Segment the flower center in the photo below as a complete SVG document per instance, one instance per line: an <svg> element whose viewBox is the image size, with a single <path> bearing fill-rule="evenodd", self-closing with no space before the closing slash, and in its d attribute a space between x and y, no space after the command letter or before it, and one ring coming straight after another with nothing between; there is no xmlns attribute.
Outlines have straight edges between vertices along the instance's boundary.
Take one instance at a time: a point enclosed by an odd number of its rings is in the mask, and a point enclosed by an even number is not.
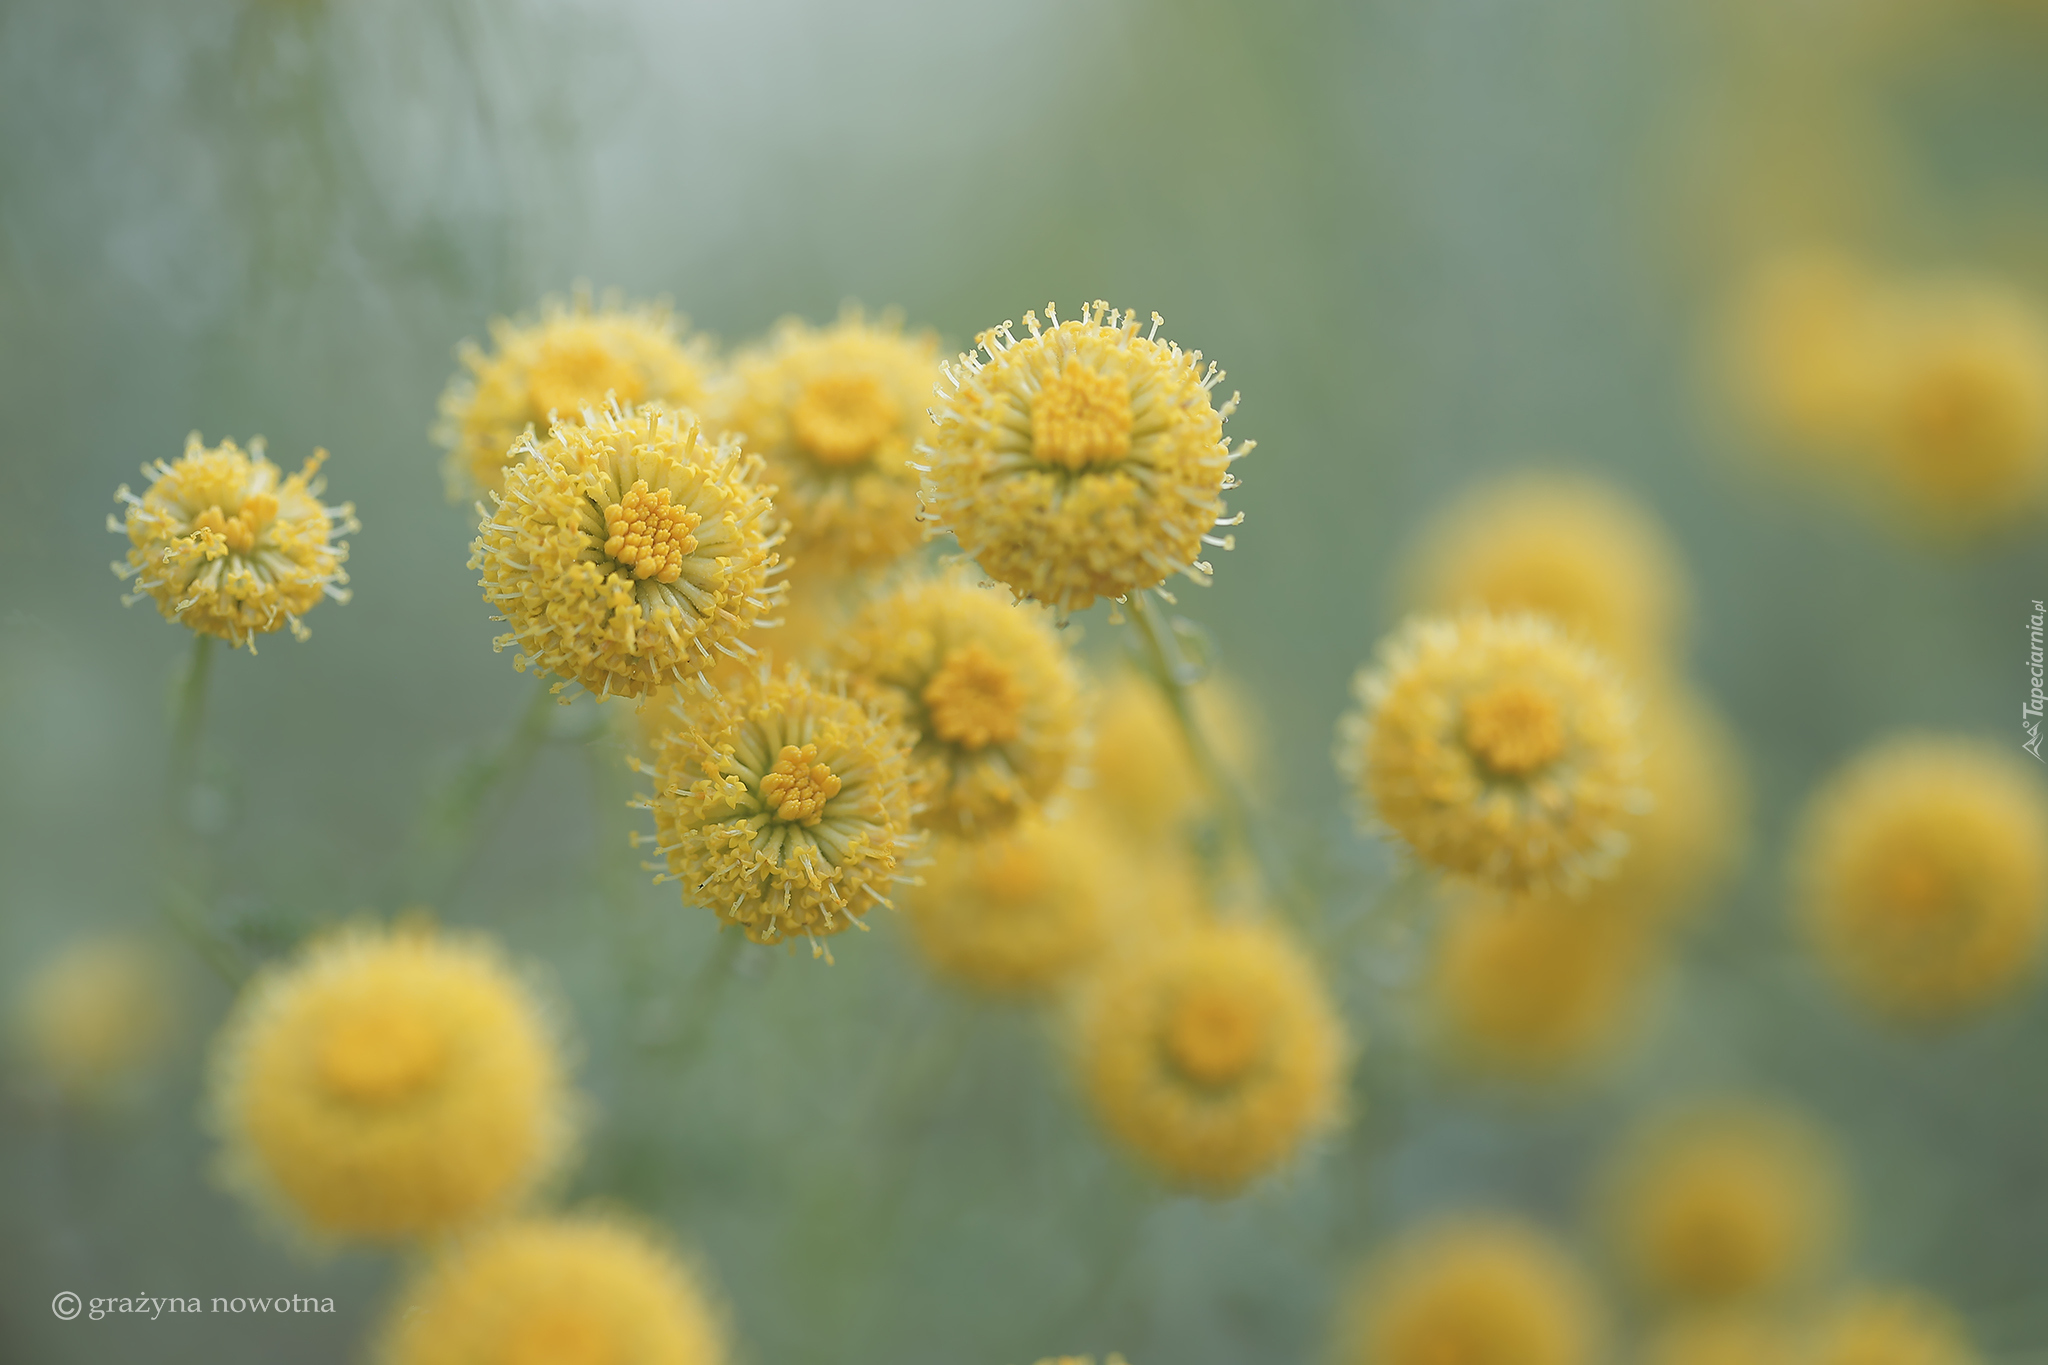
<svg viewBox="0 0 2048 1365"><path fill-rule="evenodd" d="M646 387L638 368L619 357L599 337L585 333L574 333L545 341L528 375L528 389L536 422L544 422L551 410L572 421L579 419L584 405L602 403L608 391L625 404L638 404L646 395Z"/></svg>
<svg viewBox="0 0 2048 1365"><path fill-rule="evenodd" d="M876 377L865 374L823 375L806 383L791 413L792 431L797 443L821 463L835 467L866 461L901 422L900 408Z"/></svg>
<svg viewBox="0 0 2048 1365"><path fill-rule="evenodd" d="M261 531L276 517L279 502L273 493L255 492L243 499L236 515L227 516L218 502L209 506L195 516L192 523L195 534L203 530L211 531L219 536L231 552L245 555L251 552Z"/></svg>
<svg viewBox="0 0 2048 1365"><path fill-rule="evenodd" d="M1889 858L1880 878L1881 894L1895 915L1909 924L1923 924L1940 919L1952 905L1953 891L1943 870L1924 855L1910 851L1900 851Z"/></svg>
<svg viewBox="0 0 2048 1365"><path fill-rule="evenodd" d="M1166 1050L1174 1066L1192 1081L1209 1086L1224 1086L1242 1077L1255 1063L1266 1042L1265 1020L1252 1002L1240 994L1209 984L1186 990L1177 1001L1169 1019L1165 1039Z"/></svg>
<svg viewBox="0 0 2048 1365"><path fill-rule="evenodd" d="M1509 680L1465 700L1463 710L1465 745L1493 772L1506 776L1525 776L1561 757L1567 747L1564 720L1557 702L1549 694L1527 683Z"/></svg>
<svg viewBox="0 0 2048 1365"><path fill-rule="evenodd" d="M951 650L921 695L934 732L946 742L968 750L978 750L992 743L1007 743L1019 735L1025 694L1011 670L983 645L974 642Z"/></svg>
<svg viewBox="0 0 2048 1365"><path fill-rule="evenodd" d="M501 1358L509 1365L615 1365L621 1358L620 1344L607 1327L581 1307L550 1304L523 1317L509 1335Z"/></svg>
<svg viewBox="0 0 2048 1365"><path fill-rule="evenodd" d="M1051 868L1038 851L1025 842L1013 840L984 846L979 865L979 882L984 893L992 901L1005 906L1022 906L1043 897L1051 882Z"/></svg>
<svg viewBox="0 0 2048 1365"><path fill-rule="evenodd" d="M1128 379L1120 373L1102 373L1071 364L1047 382L1032 403L1031 414L1033 453L1038 460L1076 470L1124 459L1130 452L1132 440L1132 414Z"/></svg>
<svg viewBox="0 0 2048 1365"><path fill-rule="evenodd" d="M684 561L696 551L698 542L692 533L701 519L694 511L672 505L672 491L665 487L651 493L645 480L639 480L628 490L622 503L611 504L604 510L608 538L604 546L605 555L630 569L636 579L673 583L680 577Z"/></svg>
<svg viewBox="0 0 2048 1365"><path fill-rule="evenodd" d="M809 742L801 747L784 745L774 766L762 779L761 788L765 801L775 808L776 817L785 821L799 822L808 827L819 823L824 805L842 789L842 782L818 756L817 745Z"/></svg>
<svg viewBox="0 0 2048 1365"><path fill-rule="evenodd" d="M317 1060L320 1078L328 1091L339 1098L366 1105L393 1105L430 1086L445 1070L448 1048L442 1032L415 1010L400 1002L380 1001L358 1007L334 1022L322 1040Z"/></svg>

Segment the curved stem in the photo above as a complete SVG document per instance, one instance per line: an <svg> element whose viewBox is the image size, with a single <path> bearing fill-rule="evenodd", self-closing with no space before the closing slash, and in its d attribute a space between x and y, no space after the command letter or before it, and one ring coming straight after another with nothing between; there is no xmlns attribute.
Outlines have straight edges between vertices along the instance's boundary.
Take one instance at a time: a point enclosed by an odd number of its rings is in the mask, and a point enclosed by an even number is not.
<svg viewBox="0 0 2048 1365"><path fill-rule="evenodd" d="M415 880L423 900L440 909L458 890L480 854L492 822L485 818L488 810L503 801L516 788L549 736L552 718L559 705L546 683L538 685L513 727L498 747L460 772L438 800L439 810L430 816L428 862L438 849L440 868Z"/></svg>

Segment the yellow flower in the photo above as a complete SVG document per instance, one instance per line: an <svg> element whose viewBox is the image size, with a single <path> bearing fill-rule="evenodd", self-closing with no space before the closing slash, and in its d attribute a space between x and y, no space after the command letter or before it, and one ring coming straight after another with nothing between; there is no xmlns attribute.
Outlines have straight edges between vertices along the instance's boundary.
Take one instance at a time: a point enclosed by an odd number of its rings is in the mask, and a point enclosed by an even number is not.
<svg viewBox="0 0 2048 1365"><path fill-rule="evenodd" d="M2048 905L2048 797L2014 758L1968 741L1911 736L1881 744L1851 763L1811 798L1797 845L1796 866L1806 923L1823 958L1843 985L1870 1007L1903 1020L1931 1021L1963 1015L2010 991L2030 972L2038 954Z"/></svg>
<svg viewBox="0 0 2048 1365"><path fill-rule="evenodd" d="M1976 1365L1978 1358L1953 1315L1943 1305L1918 1292L1902 1290L1865 1290L1849 1295L1824 1315L1802 1359L1810 1365Z"/></svg>
<svg viewBox="0 0 2048 1365"><path fill-rule="evenodd" d="M1155 341L1160 317L1141 335L1138 317L1098 302L1063 324L1048 304L1049 327L1027 312L1028 339L1016 340L1008 322L976 338L986 362L970 351L948 366L932 416L938 428L921 447L925 514L989 574L1018 594L1064 613L1159 585L1177 571L1205 583L1213 571L1200 558L1204 545L1228 549L1222 493L1236 486L1228 465L1251 449L1249 441L1232 450L1221 431L1238 400L1214 407L1210 391L1223 372L1171 343Z"/></svg>
<svg viewBox="0 0 2048 1365"><path fill-rule="evenodd" d="M780 527L760 478L760 461L729 440L712 445L689 413L615 407L587 412L583 423L558 425L545 441L522 437L522 459L507 468L503 493L493 493L494 508L484 513L469 565L483 572L479 585L510 630L495 641L495 648L518 647L517 668L531 665L603 696L638 696L669 683L691 682L723 659L751 655L745 636L781 591L770 582Z"/></svg>
<svg viewBox="0 0 2048 1365"><path fill-rule="evenodd" d="M1037 1362L1036 1365L1094 1365L1095 1358L1091 1356L1063 1356L1061 1357L1046 1357ZM1111 1352L1103 1361L1103 1365L1128 1365L1121 1354Z"/></svg>
<svg viewBox="0 0 2048 1365"><path fill-rule="evenodd" d="M1883 374L1882 401L1876 409L1876 444L1893 497L1907 515L1940 531L1962 533L1991 529L2038 509L2048 488L2048 330L2035 310L2009 290L1989 284L1966 281L1912 291L1901 306L1903 315Z"/></svg>
<svg viewBox="0 0 2048 1365"><path fill-rule="evenodd" d="M1789 454L1808 457L1839 456L1863 443L1884 387L1884 359L1894 321L1887 296L1859 265L1833 253L1806 251L1786 254L1759 268L1740 294L1732 331L1730 357L1737 396L1757 425L1783 442Z"/></svg>
<svg viewBox="0 0 2048 1365"><path fill-rule="evenodd" d="M760 944L827 936L855 926L905 875L901 862L918 847L909 777L909 737L894 722L850 695L839 676L816 678L793 666L778 674L765 665L712 697L678 693L652 743L652 761L634 766L654 779L655 791L644 803L655 814L654 848L689 904L701 905Z"/></svg>
<svg viewBox="0 0 2048 1365"><path fill-rule="evenodd" d="M1368 1273L1348 1306L1336 1359L1346 1365L1591 1365L1599 1355L1602 1332L1599 1309L1581 1271L1562 1250L1531 1228L1500 1216L1448 1218L1406 1234Z"/></svg>
<svg viewBox="0 0 2048 1365"><path fill-rule="evenodd" d="M1458 907L1445 924L1427 989L1446 1049L1461 1063L1484 1074L1544 1079L1603 1060L1626 1035L1656 974L1659 942L1632 907L1619 907L1603 888L1583 897L1479 896Z"/></svg>
<svg viewBox="0 0 2048 1365"><path fill-rule="evenodd" d="M298 473L287 477L265 458L262 439L251 440L247 454L230 441L209 449L194 432L176 464L157 461L142 468L153 481L140 498L123 485L116 496L128 505L124 523L109 517L108 530L127 533L133 548L113 570L141 590L123 599L129 604L149 595L165 618L254 651L254 636L288 627L297 639L309 634L301 619L324 597L347 602L346 543L335 538L358 529L352 503L330 508L319 500L325 484L316 474L327 453L317 450Z"/></svg>
<svg viewBox="0 0 2048 1365"><path fill-rule="evenodd" d="M167 965L146 943L126 935L111 934L74 941L35 972L17 1002L17 1037L29 1065L66 1097L77 1102L105 1098L162 1052L177 1014L173 985Z"/></svg>
<svg viewBox="0 0 2048 1365"><path fill-rule="evenodd" d="M1416 617L1383 643L1376 664L1361 670L1353 686L1361 707L1340 723L1338 762L1362 801L1425 863L1445 871L1511 888L1573 887L1608 873L1626 846L1625 821L1646 803L1638 785L1641 761L1633 704L1609 664L1590 650L1572 643L1545 617L1467 613L1456 617Z"/></svg>
<svg viewBox="0 0 2048 1365"><path fill-rule="evenodd" d="M525 1220L498 1225L445 1248L406 1285L385 1326L378 1358L382 1365L720 1365L726 1360L725 1331L697 1277L672 1252L644 1232L609 1218L584 1215Z"/></svg>
<svg viewBox="0 0 2048 1365"><path fill-rule="evenodd" d="M1210 799L1175 715L1155 682L1126 666L1097 685L1088 795L1091 805L1136 839L1153 843L1180 830L1204 811ZM1194 718L1233 780L1251 782L1259 747L1257 719L1245 699L1223 678L1212 676L1189 690Z"/></svg>
<svg viewBox="0 0 2048 1365"><path fill-rule="evenodd" d="M602 410L612 398L629 407L652 403L703 410L709 396L710 351L700 340L679 341L679 325L664 305L619 307L613 299L594 312L586 294L566 305L559 299L545 299L538 321L498 319L491 324L492 354L466 341L457 353L467 373L458 373L442 396L436 437L448 450L445 466L451 497L500 490L506 465L519 457L515 447L528 432L545 433L555 420L574 423L586 408Z"/></svg>
<svg viewBox="0 0 2048 1365"><path fill-rule="evenodd" d="M1768 1319L1745 1314L1716 1313L1683 1318L1653 1335L1646 1353L1648 1365L1800 1365L1800 1352L1792 1334Z"/></svg>
<svg viewBox="0 0 2048 1365"><path fill-rule="evenodd" d="M1791 1289L1816 1271L1833 1242L1840 1203L1836 1163L1823 1139L1795 1115L1760 1105L1726 1103L1665 1114L1631 1138L1610 1178L1607 1209L1615 1240L1640 1281L1654 1293L1669 1300L1715 1305L1760 1298Z"/></svg>
<svg viewBox="0 0 2048 1365"><path fill-rule="evenodd" d="M1409 599L1427 611L1448 612L1477 607L1500 613L1525 611L1553 618L1572 635L1640 673L1655 672L1670 662L1686 596L1683 571L1666 532L1649 513L1616 490L1591 479L1525 474L1481 486L1460 499L1427 530L1411 557Z"/></svg>
<svg viewBox="0 0 2048 1365"><path fill-rule="evenodd" d="M269 968L246 988L215 1047L211 1107L231 1178L313 1237L385 1241L438 1234L517 1204L565 1154L570 1134L569 1097L557 1044L540 1002L488 941L410 928L355 928L321 939L290 963Z"/></svg>
<svg viewBox="0 0 2048 1365"><path fill-rule="evenodd" d="M731 400L718 409L722 426L743 433L747 449L764 455L779 509L790 518L789 554L807 570L830 574L881 566L903 556L923 538L917 519L917 476L910 463L914 444L931 426L927 413L939 375L937 341L930 332L904 336L900 318L888 314L876 324L850 309L830 328L816 329L795 318L780 323L767 344L736 356Z"/></svg>
<svg viewBox="0 0 2048 1365"><path fill-rule="evenodd" d="M1076 670L1049 616L951 576L910 582L865 606L835 645L835 661L916 734L915 773L922 821L938 831L976 836L1004 827L1023 814L1037 810L1064 785L1083 753L1082 713Z"/></svg>
<svg viewBox="0 0 2048 1365"><path fill-rule="evenodd" d="M978 840L942 839L918 886L905 897L917 944L936 971L975 988L1001 993L1033 993L1058 985L1102 951L1118 930L1118 918L1140 919L1133 905L1141 893L1107 841L1082 821L1026 819L1006 830Z"/></svg>
<svg viewBox="0 0 2048 1365"><path fill-rule="evenodd" d="M1335 1121L1341 1101L1346 1047L1342 1027L1311 964L1287 938L1263 923L1195 925L1143 949L1110 956L1089 984L1079 1013L1079 1062L1092 1103L1111 1131L1175 1184L1224 1195L1289 1158L1311 1135Z"/></svg>
<svg viewBox="0 0 2048 1365"><path fill-rule="evenodd" d="M1725 722L1703 698L1669 680L1646 691L1640 719L1644 755L1643 780L1650 806L1624 822L1629 848L1606 886L1609 900L1655 919L1669 920L1707 899L1740 863L1746 846L1747 788L1740 748Z"/></svg>

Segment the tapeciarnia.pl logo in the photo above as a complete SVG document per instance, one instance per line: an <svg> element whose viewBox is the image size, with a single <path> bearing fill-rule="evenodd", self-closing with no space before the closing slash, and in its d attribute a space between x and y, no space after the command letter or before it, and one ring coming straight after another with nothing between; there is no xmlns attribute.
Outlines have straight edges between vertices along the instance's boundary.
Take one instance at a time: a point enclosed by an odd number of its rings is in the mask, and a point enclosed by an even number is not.
<svg viewBox="0 0 2048 1365"><path fill-rule="evenodd" d="M2038 599L2033 601L2029 632L2030 648L2028 667L2031 678L2030 697L2023 707L2022 723L2027 737L2022 747L2039 761L2045 761L2041 752L2043 707L2048 707L2048 694L2044 694L2044 620L2048 620L2048 606Z"/></svg>

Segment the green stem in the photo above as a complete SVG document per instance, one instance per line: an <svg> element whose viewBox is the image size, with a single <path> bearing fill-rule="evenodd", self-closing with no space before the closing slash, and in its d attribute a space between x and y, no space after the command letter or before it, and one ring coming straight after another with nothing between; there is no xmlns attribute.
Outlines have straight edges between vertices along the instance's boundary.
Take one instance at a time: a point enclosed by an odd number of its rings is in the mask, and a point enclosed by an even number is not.
<svg viewBox="0 0 2048 1365"><path fill-rule="evenodd" d="M207 861L200 832L191 827L191 803L194 794L214 637L195 631L193 649L173 697L162 828L165 847L159 909L166 923L229 985L238 987L248 974L241 954L208 921L203 884Z"/></svg>
<svg viewBox="0 0 2048 1365"><path fill-rule="evenodd" d="M443 797L431 844L442 852L442 869L421 879L426 903L440 909L457 892L479 856L492 823L485 814L514 791L549 736L552 718L559 706L547 684L539 684L515 724L497 749L462 773Z"/></svg>
<svg viewBox="0 0 2048 1365"><path fill-rule="evenodd" d="M722 930L692 982L688 992L689 1011L669 1038L648 1042L646 1050L663 1057L669 1064L669 1075L671 1079L688 1069L700 1055L746 941L744 934L736 930Z"/></svg>
<svg viewBox="0 0 2048 1365"><path fill-rule="evenodd" d="M1214 796L1228 837L1257 867L1268 895L1279 896L1286 884L1274 857L1261 839L1239 783L1234 780L1212 747L1193 709L1191 687L1196 678L1194 671L1181 657L1148 591L1139 591L1128 597L1128 613L1143 649L1148 668L1173 713L1200 776Z"/></svg>
<svg viewBox="0 0 2048 1365"><path fill-rule="evenodd" d="M174 838L185 833L196 770L214 637L195 631L193 648L173 702L166 793L169 821Z"/></svg>

